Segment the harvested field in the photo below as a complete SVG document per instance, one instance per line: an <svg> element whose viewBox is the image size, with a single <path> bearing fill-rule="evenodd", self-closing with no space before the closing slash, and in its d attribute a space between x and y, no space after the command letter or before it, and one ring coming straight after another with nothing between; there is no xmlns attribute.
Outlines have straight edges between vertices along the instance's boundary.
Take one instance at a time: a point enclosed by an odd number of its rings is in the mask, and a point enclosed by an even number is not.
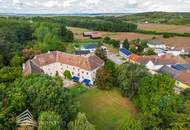
<svg viewBox="0 0 190 130"><path fill-rule="evenodd" d="M180 49L190 50L190 38L188 37L177 37L167 38L167 39L160 37L162 38L157 38L167 45L173 47L171 46L179 48Z"/></svg>
<svg viewBox="0 0 190 130"><path fill-rule="evenodd" d="M160 35L152 35L136 33L120 32L100 32L104 38L105 37L108 36L114 39L119 40L125 40L126 38L131 41L132 40L138 38L145 40L150 40L154 37L156 37L156 39L160 40L166 44L167 45L172 47L176 47L180 49L186 49L190 50L190 37L178 37L164 38ZM79 40L86 40L91 39L87 37L83 37L82 33L85 31L89 31L91 30L80 28L78 28L70 27L70 30L74 32L75 36L76 39ZM169 26L171 25L166 25Z"/></svg>
<svg viewBox="0 0 190 130"><path fill-rule="evenodd" d="M123 40L127 39L131 41L132 40L138 38L145 40L149 40L153 38L154 37L156 37L156 35L148 35L144 34L134 33L120 32L115 33L114 31L114 33L110 32L101 32L104 37L107 36L108 36L114 39L119 40Z"/></svg>
<svg viewBox="0 0 190 130"><path fill-rule="evenodd" d="M148 30L160 32L171 32L182 33L187 32L185 33L190 33L190 26L186 25L187 26L179 25L173 25L159 24L153 24L151 23L147 24L143 23L144 24L140 24L139 23L138 28L144 30Z"/></svg>

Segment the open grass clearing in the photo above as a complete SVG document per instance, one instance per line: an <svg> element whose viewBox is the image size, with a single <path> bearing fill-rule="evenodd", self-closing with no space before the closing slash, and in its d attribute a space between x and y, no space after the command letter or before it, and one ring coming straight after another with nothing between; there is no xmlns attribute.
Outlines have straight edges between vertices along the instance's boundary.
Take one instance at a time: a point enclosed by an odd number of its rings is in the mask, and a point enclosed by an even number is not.
<svg viewBox="0 0 190 130"><path fill-rule="evenodd" d="M137 111L135 107L133 105L131 101L130 101L126 98L122 97L120 93L116 90L107 91L103 91L95 88L91 89L77 97L76 100L79 101L79 107L81 112L85 112L87 117L89 121L95 125L97 130L116 130L123 122L126 118L135 118L137 115Z"/></svg>

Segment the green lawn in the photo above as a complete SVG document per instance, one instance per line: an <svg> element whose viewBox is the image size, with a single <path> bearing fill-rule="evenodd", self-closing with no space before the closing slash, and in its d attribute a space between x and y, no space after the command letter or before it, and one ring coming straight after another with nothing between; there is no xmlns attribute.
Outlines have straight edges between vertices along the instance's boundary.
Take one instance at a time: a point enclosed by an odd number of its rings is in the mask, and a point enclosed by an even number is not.
<svg viewBox="0 0 190 130"><path fill-rule="evenodd" d="M123 98L117 90L105 91L100 90L96 89L91 89L89 90L78 97L77 98L78 102L79 100L80 105L79 107L81 112L85 112L87 117L89 121L95 125L97 130L116 130L122 123L127 117L134 118L132 117L136 116L137 112L135 108L131 102L126 98Z"/></svg>

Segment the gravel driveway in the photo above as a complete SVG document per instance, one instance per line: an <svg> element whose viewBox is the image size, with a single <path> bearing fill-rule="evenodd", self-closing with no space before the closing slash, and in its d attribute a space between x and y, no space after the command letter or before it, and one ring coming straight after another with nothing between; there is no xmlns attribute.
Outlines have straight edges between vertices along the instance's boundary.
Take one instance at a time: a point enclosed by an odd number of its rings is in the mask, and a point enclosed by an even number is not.
<svg viewBox="0 0 190 130"><path fill-rule="evenodd" d="M119 65L123 64L122 60L120 58L117 53L113 53L109 52L107 54L108 59L109 59L114 62L114 63Z"/></svg>

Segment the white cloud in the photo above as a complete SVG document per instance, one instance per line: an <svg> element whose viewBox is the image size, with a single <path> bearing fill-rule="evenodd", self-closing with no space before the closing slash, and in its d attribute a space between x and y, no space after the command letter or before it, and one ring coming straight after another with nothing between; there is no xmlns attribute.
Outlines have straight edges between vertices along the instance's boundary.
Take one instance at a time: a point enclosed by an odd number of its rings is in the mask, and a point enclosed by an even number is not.
<svg viewBox="0 0 190 130"><path fill-rule="evenodd" d="M135 12L156 11L181 11L190 12L190 0L158 0L108 0L0 0L1 4L0 3L0 8L7 7L6 9L0 10L0 12L7 12L28 13L92 13L103 12L107 13L120 12Z"/></svg>

